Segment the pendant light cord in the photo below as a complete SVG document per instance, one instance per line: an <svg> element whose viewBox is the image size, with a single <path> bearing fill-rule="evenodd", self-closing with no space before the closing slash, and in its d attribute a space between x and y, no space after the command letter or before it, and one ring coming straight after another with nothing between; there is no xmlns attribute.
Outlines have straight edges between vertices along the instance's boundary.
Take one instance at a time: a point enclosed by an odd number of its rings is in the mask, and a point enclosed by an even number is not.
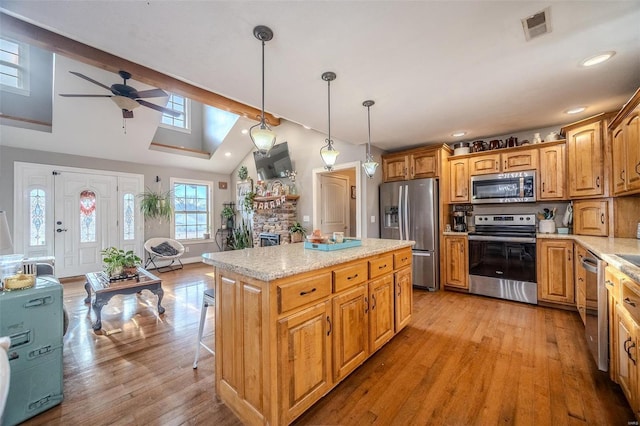
<svg viewBox="0 0 640 426"><path fill-rule="evenodd" d="M331 101L330 92L331 94L330 88L331 80L327 80L328 86L328 139L329 149L333 148L332 147L331 132Z"/></svg>
<svg viewBox="0 0 640 426"><path fill-rule="evenodd" d="M370 158L371 154L371 135L370 116L370 106L367 106L368 124L368 155Z"/></svg>
<svg viewBox="0 0 640 426"><path fill-rule="evenodd" d="M263 128L265 124L264 110L265 88L265 43L264 38L263 40L261 36L262 48L262 97L261 118L261 122Z"/></svg>

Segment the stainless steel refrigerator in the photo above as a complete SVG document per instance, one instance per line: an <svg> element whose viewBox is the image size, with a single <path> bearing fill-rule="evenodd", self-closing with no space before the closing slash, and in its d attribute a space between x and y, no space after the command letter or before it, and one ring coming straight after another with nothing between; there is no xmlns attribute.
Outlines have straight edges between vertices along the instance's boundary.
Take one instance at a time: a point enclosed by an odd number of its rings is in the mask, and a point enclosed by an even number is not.
<svg viewBox="0 0 640 426"><path fill-rule="evenodd" d="M384 183L380 185L380 196L381 238L416 241L413 250L413 286L434 291L439 289L438 222L438 181L434 179L419 179L407 181Z"/></svg>

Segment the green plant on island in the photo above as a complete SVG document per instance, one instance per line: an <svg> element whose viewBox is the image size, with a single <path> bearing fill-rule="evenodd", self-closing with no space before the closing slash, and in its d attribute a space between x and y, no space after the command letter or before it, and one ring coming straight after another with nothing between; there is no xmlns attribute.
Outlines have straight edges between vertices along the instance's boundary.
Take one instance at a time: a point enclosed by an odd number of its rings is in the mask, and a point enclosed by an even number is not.
<svg viewBox="0 0 640 426"><path fill-rule="evenodd" d="M289 228L289 232L292 234L296 234L296 233L300 234L304 236L305 235L307 231L306 230L300 223L301 222L296 222L290 227Z"/></svg>
<svg viewBox="0 0 640 426"><path fill-rule="evenodd" d="M131 250L125 251L112 246L101 251L103 258L105 272L111 277L121 275L125 272L130 272L135 273L134 269L141 264L142 259Z"/></svg>

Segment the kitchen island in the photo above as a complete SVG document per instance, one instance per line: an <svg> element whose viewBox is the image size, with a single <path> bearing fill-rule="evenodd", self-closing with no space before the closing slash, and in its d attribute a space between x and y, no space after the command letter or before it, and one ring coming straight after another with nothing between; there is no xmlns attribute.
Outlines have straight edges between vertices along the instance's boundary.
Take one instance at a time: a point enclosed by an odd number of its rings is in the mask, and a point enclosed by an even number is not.
<svg viewBox="0 0 640 426"><path fill-rule="evenodd" d="M408 324L412 311L412 241L363 239L362 246L332 251L305 249L303 243L203 254L203 261L214 266L216 299L215 305L216 393L246 424L286 425L290 423L353 371Z"/></svg>

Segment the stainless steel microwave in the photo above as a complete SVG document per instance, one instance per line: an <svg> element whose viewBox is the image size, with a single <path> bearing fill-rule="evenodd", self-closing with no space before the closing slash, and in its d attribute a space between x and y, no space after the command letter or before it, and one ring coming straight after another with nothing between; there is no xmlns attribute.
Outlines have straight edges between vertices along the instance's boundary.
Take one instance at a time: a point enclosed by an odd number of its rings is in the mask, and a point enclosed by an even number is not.
<svg viewBox="0 0 640 426"><path fill-rule="evenodd" d="M493 203L536 202L536 191L535 187L536 175L536 171L523 171L508 173L490 174L471 177L472 199L472 204Z"/></svg>

